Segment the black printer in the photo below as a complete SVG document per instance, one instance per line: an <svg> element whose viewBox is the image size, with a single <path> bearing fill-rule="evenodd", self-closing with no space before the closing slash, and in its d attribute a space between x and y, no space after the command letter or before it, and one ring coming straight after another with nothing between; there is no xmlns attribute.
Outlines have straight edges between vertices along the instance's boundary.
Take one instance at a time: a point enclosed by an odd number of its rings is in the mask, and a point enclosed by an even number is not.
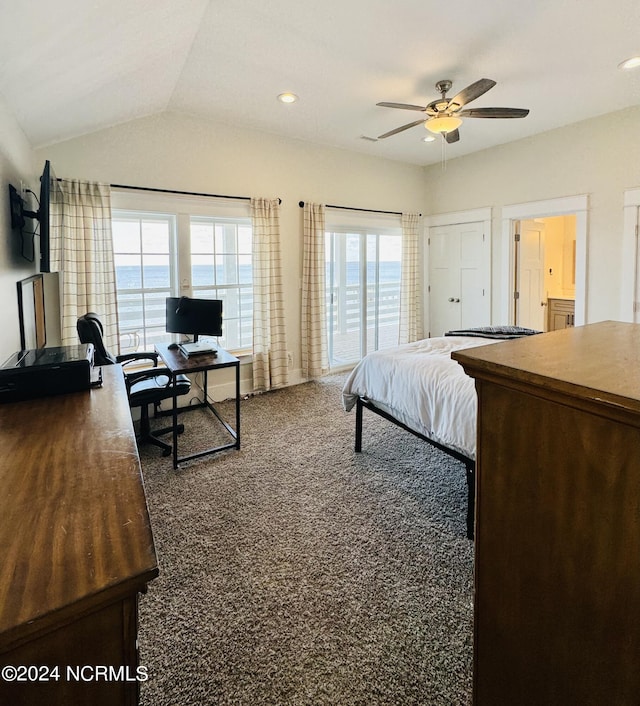
<svg viewBox="0 0 640 706"><path fill-rule="evenodd" d="M91 375L93 364L93 343L56 347L17 351L0 367L0 402L13 402L53 395L88 390L91 386Z"/></svg>

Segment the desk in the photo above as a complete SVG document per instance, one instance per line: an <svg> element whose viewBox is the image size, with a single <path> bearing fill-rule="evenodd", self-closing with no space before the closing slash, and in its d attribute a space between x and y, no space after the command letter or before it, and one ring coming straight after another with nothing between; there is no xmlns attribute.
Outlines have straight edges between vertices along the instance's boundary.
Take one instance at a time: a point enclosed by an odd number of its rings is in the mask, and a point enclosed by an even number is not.
<svg viewBox="0 0 640 706"><path fill-rule="evenodd" d="M173 468L177 468L180 462L190 460L231 448L240 449L240 360L223 349L218 349L217 355L200 354L189 357L184 356L178 349L169 349L168 345L157 344L155 348L160 357L170 372L174 383L177 375L204 372L204 400L197 404L181 408L181 412L206 407L213 413L232 438L232 442L207 449L187 456L179 457L178 451L177 394L173 398L172 414L173 418ZM235 368L235 429L230 426L221 416L209 399L207 390L208 372L212 370L218 370L224 368Z"/></svg>
<svg viewBox="0 0 640 706"><path fill-rule="evenodd" d="M44 682L11 682L0 679L0 704L52 704L130 705L137 703L137 598L158 570L134 432L121 366L104 366L102 388L0 405L0 665L59 666L61 678ZM87 681L68 679L66 667L107 665L127 670L133 681Z"/></svg>

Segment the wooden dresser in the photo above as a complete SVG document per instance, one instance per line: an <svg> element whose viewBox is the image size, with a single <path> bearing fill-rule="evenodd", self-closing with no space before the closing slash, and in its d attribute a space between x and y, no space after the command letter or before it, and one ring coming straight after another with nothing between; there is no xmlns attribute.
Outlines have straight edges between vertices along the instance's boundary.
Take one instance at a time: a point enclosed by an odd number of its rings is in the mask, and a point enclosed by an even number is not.
<svg viewBox="0 0 640 706"><path fill-rule="evenodd" d="M95 705L134 704L138 702L139 677L144 678L144 667L137 662L137 599L158 570L134 433L121 367L103 367L103 388L29 401L0 405L0 695L0 704Z"/></svg>
<svg viewBox="0 0 640 706"><path fill-rule="evenodd" d="M454 357L475 380L478 394L478 428L475 593L474 696L475 706L604 706L637 706L640 702L640 324L604 322L453 353Z"/></svg>

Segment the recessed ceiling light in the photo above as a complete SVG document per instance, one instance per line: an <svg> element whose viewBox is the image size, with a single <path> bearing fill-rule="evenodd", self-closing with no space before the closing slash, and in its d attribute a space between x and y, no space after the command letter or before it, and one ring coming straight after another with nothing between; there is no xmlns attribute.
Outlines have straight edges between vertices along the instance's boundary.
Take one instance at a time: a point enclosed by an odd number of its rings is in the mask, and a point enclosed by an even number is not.
<svg viewBox="0 0 640 706"><path fill-rule="evenodd" d="M619 64L618 67L623 70L628 70L640 67L640 56L636 56L629 58Z"/></svg>
<svg viewBox="0 0 640 706"><path fill-rule="evenodd" d="M280 94L277 96L278 100L284 103L293 103L298 100L298 96L290 92L286 92Z"/></svg>
<svg viewBox="0 0 640 706"><path fill-rule="evenodd" d="M435 141L435 136L431 135L429 135L422 138L421 137L422 141L427 143Z"/></svg>

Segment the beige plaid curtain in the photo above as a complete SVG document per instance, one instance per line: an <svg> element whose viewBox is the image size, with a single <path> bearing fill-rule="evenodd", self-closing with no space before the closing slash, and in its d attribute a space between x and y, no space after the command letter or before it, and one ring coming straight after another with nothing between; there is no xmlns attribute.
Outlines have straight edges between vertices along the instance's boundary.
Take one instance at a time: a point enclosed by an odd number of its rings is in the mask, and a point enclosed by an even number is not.
<svg viewBox="0 0 640 706"><path fill-rule="evenodd" d="M76 324L78 318L90 311L98 313L105 328L104 338L107 349L117 352L119 348L115 269L113 251L111 223L111 193L109 184L71 180L60 180L60 201L52 205L52 230L57 233L55 246L52 250L52 271L60 271L61 323L61 337L63 345L74 345L78 343Z"/></svg>
<svg viewBox="0 0 640 706"><path fill-rule="evenodd" d="M283 292L280 249L279 203L277 199L272 200L252 198L250 202L253 234L253 386L255 391L264 391L284 386L288 383L287 352L285 332L283 304Z"/></svg>
<svg viewBox="0 0 640 706"><path fill-rule="evenodd" d="M325 205L305 203L304 209L302 304L302 319L301 323L302 343L302 375L307 378L318 377L328 372L329 368L327 338L325 261Z"/></svg>
<svg viewBox="0 0 640 706"><path fill-rule="evenodd" d="M421 274L419 238L419 214L402 214L401 220L402 230L402 251L400 303L400 319L399 340L400 344L412 342L423 338L423 330Z"/></svg>

